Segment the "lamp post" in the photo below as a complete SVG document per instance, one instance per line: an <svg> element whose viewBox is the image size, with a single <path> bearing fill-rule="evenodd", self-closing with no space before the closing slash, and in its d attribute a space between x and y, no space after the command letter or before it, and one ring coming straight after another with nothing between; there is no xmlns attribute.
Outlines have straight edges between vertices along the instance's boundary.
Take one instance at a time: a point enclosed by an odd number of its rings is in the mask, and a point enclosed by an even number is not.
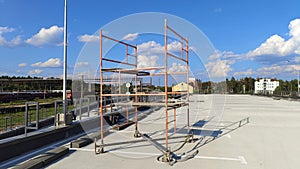
<svg viewBox="0 0 300 169"><path fill-rule="evenodd" d="M66 123L67 104L66 94L67 78L67 0L65 0L64 3L64 57L63 74L63 107L64 119L64 123Z"/></svg>

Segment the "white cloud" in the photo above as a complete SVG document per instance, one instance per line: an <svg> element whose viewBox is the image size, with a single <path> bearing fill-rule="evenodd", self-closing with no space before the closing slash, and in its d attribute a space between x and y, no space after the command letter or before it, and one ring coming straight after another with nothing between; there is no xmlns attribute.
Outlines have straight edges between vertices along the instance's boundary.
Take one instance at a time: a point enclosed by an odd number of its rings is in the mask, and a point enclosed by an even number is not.
<svg viewBox="0 0 300 169"><path fill-rule="evenodd" d="M182 45L181 43L177 41L173 41L173 42L167 45L167 47L168 51L173 52L177 52L181 51L182 47L185 47L183 46Z"/></svg>
<svg viewBox="0 0 300 169"><path fill-rule="evenodd" d="M138 37L138 33L130 33L126 35L121 39L123 39L129 41L133 41L134 40Z"/></svg>
<svg viewBox="0 0 300 169"><path fill-rule="evenodd" d="M73 74L67 74L67 79L73 79ZM62 74L60 75L58 75L57 78L62 79L63 79L64 75Z"/></svg>
<svg viewBox="0 0 300 169"><path fill-rule="evenodd" d="M95 42L99 41L100 37L96 35L92 35L84 34L86 35L82 35L77 37L78 41L83 42Z"/></svg>
<svg viewBox="0 0 300 169"><path fill-rule="evenodd" d="M213 60L220 59L223 54L221 51L217 50L211 55L210 54L209 60Z"/></svg>
<svg viewBox="0 0 300 169"><path fill-rule="evenodd" d="M161 44L154 41L147 41L149 42L145 42L137 46L138 50L138 53L142 55L155 55L164 54L164 45L161 45ZM181 49L181 43L177 41L173 41L173 42L167 45L168 51L169 52L179 52Z"/></svg>
<svg viewBox="0 0 300 169"><path fill-rule="evenodd" d="M13 28L5 27L0 27L0 34L8 32L12 32L15 30Z"/></svg>
<svg viewBox="0 0 300 169"><path fill-rule="evenodd" d="M50 59L44 62L38 62L30 65L33 67L60 67L62 64L61 60L58 58L50 58Z"/></svg>
<svg viewBox="0 0 300 169"><path fill-rule="evenodd" d="M37 75L42 73L43 71L39 69L34 69L36 70L30 70L28 73L28 75Z"/></svg>
<svg viewBox="0 0 300 169"><path fill-rule="evenodd" d="M4 38L2 34L7 33L13 32L14 30L13 28L5 27L0 27L0 46L14 47L19 46L22 42L21 38L19 37L21 36L16 36L16 37L9 41Z"/></svg>
<svg viewBox="0 0 300 169"><path fill-rule="evenodd" d="M15 47L21 45L23 43L20 36L18 36L14 38L8 43L8 46L13 47Z"/></svg>
<svg viewBox="0 0 300 169"><path fill-rule="evenodd" d="M61 45L62 43L63 32L63 28L55 25L51 27L47 29L48 28L43 28L36 34L30 38L25 41L27 43L35 46L50 45Z"/></svg>
<svg viewBox="0 0 300 169"><path fill-rule="evenodd" d="M213 78L217 78L226 77L228 74L228 72L232 71L231 65L234 64L235 60L221 60L224 58L229 58L234 56L233 52L225 52L227 51L221 52L217 50L209 57L209 59L210 61L205 65L206 69L209 74L210 77Z"/></svg>
<svg viewBox="0 0 300 169"><path fill-rule="evenodd" d="M89 63L87 62L77 62L75 66L78 67L84 67L89 65Z"/></svg>
<svg viewBox="0 0 300 169"><path fill-rule="evenodd" d="M215 50L213 54L209 57L209 60L215 60L217 59L226 60L229 62L227 63L233 64L237 61L239 60L243 60L248 57L244 54L235 54L234 52L230 51L224 51L222 52L218 50Z"/></svg>
<svg viewBox="0 0 300 169"><path fill-rule="evenodd" d="M278 35L274 35L269 38L257 48L254 50L249 52L249 56L269 55L282 55L280 51L283 47L285 43L285 40L281 37Z"/></svg>
<svg viewBox="0 0 300 169"><path fill-rule="evenodd" d="M254 74L254 72L251 68L245 71L242 71L236 72L235 71L234 76L249 76Z"/></svg>
<svg viewBox="0 0 300 169"><path fill-rule="evenodd" d="M143 43L137 46L137 50L139 54L144 55L152 55L163 54L164 50L163 46L160 44L154 41L150 41Z"/></svg>
<svg viewBox="0 0 300 169"><path fill-rule="evenodd" d="M231 67L231 66L227 60L216 60L208 62L205 66L207 71L208 72L210 77L215 78L225 77L229 74L227 73L233 70Z"/></svg>
<svg viewBox="0 0 300 169"><path fill-rule="evenodd" d="M155 55L150 56L140 55L138 57L138 62L137 60L138 64L137 66L138 68L153 67L157 67L158 65L158 61L159 57Z"/></svg>
<svg viewBox="0 0 300 169"><path fill-rule="evenodd" d="M138 67L158 67L159 65L159 61L163 59L164 57L164 45L161 45L160 43L153 41L149 41L138 45L137 47L138 49ZM168 51L171 52L178 52L180 51L182 47L181 43L177 41L173 41L173 42L167 45ZM186 69L185 66L180 65L182 64L173 63L169 70L174 72L179 71L185 70Z"/></svg>
<svg viewBox="0 0 300 169"><path fill-rule="evenodd" d="M255 73L261 76L268 77L280 75L288 75L286 76L294 75L298 76L298 71L300 71L300 65L295 64L287 65L281 65L273 64L273 65L266 67L262 67L257 69Z"/></svg>
<svg viewBox="0 0 300 169"><path fill-rule="evenodd" d="M18 67L26 67L28 65L25 63L22 63L18 64Z"/></svg>
<svg viewBox="0 0 300 169"><path fill-rule="evenodd" d="M172 63L172 65L169 69L169 72L186 72L186 66L183 65L179 63Z"/></svg>
<svg viewBox="0 0 300 169"><path fill-rule="evenodd" d="M282 37L276 34L270 37L263 43L257 48L254 50L249 52L247 55L251 57L263 55L269 55L286 56L292 54L300 54L300 19L296 19L292 21L291 21L289 25L289 33L290 39L286 40Z"/></svg>

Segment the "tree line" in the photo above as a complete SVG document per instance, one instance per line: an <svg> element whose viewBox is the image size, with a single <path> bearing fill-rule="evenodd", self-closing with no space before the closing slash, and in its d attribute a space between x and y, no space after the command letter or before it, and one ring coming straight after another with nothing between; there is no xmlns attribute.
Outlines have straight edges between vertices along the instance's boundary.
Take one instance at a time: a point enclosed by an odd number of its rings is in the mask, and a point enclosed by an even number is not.
<svg viewBox="0 0 300 169"><path fill-rule="evenodd" d="M246 77L238 79L231 77L230 79L228 78L224 81L218 82L208 81L202 82L201 79L196 79L196 83L190 83L194 88L194 93L208 94L215 93L243 94L253 94L255 89L254 86L255 81L259 80L259 78ZM13 91L34 90L38 91L53 90L62 90L62 80L58 78L50 77L46 79L41 77L21 76L0 76L0 83L1 81L0 87L1 91ZM279 86L275 89L274 93L287 92L294 92L298 91L298 81L299 80L295 79L290 81L284 80L279 80ZM164 86L153 86L152 90L153 89L164 91ZM67 84L67 89L72 89L72 81L68 79ZM108 93L111 89L108 85L104 85L103 90ZM95 84L94 90L99 93L99 85ZM22 83L18 82L13 83L13 79L22 81ZM171 87L169 85L168 90L171 90ZM88 87L87 83L84 88ZM80 87L76 90L80 91ZM73 87L76 84L74 81ZM4 84L4 79L6 81Z"/></svg>
<svg viewBox="0 0 300 169"><path fill-rule="evenodd" d="M199 79L196 79L196 83L197 85L195 89L195 93L201 93L206 94L215 93L219 93L240 94L253 94L255 89L255 81L257 81L261 78L244 77L246 78L235 79L234 77L231 77L231 79L226 78L226 80L221 82L213 82L211 81L203 82ZM279 81L279 86L275 89L274 94L281 93L293 92L297 92L298 90L298 79L294 79L290 81L284 80L276 80Z"/></svg>
<svg viewBox="0 0 300 169"><path fill-rule="evenodd" d="M51 78L33 77L29 76L25 77L19 76L18 77L14 76L0 76L0 92L16 92L35 91L41 91L58 90L62 90L63 84L62 79L56 78ZM67 80L67 89L71 89L72 80Z"/></svg>

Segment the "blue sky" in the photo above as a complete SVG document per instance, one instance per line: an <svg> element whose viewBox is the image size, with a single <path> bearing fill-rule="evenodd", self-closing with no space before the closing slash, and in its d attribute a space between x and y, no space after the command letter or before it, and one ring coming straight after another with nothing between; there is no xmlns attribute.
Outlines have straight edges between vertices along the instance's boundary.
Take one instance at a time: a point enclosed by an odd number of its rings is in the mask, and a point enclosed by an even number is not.
<svg viewBox="0 0 300 169"><path fill-rule="evenodd" d="M68 74L72 74L78 58L87 42L86 37L92 37L97 30L115 20L128 15L143 12L157 12L166 13L177 16L193 24L201 30L215 48L215 53L208 57L207 61L202 63L210 73L211 77L229 77L234 76L238 78L248 76L255 77L275 77L281 79L295 79L300 69L298 65L300 58L300 1L294 0L278 1L262 0L192 0L188 1L170 0L163 1L159 0L146 1L130 0L132 1L114 0L107 1L89 0L84 1L74 0L68 0ZM0 0L0 55L1 59L0 66L0 75L52 77L61 77L62 73L63 53L63 12L64 0ZM151 38L145 35L142 41L140 37L131 42L139 44L149 44ZM133 34L140 36L139 32L130 32ZM221 67L222 71L218 71Z"/></svg>

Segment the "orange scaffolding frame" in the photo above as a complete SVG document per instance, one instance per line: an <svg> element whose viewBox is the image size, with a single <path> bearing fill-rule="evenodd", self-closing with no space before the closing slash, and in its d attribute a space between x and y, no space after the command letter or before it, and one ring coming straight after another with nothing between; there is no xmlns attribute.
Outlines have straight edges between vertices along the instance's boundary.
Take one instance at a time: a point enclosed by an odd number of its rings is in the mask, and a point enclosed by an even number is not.
<svg viewBox="0 0 300 169"><path fill-rule="evenodd" d="M134 137L138 137L142 136L138 129L138 106L160 106L165 107L165 155L168 160L170 157L168 141L169 137L169 125L172 121L174 124L174 133L176 133L176 109L183 106L187 106L187 136L186 141L190 141L190 139L194 137L190 134L189 107L189 49L188 38L185 38L175 31L174 29L167 25L167 21L165 18L164 25L164 66L160 67L155 67L137 68L137 45L132 45L128 43L103 35L102 30L100 32L100 101L100 134L101 144L99 145L95 144L95 152L97 147L101 147L96 151L100 153L104 152L104 145L109 145L104 143L104 117L104 108L107 107L103 105L103 97L135 97L134 101L130 102L122 103L115 103L115 105L126 106L126 122L124 123L129 123L128 118L128 106L135 106L135 130ZM149 76L152 86L152 76L159 76L164 77L164 92L156 93L146 93L138 92L137 84L137 80L138 76ZM110 59L112 58L103 58L103 40L104 38L115 42L124 45L126 48L125 61ZM187 91L173 92L175 91L168 91L168 80L170 75L186 75ZM121 93L120 85L121 86L120 74L130 74L134 75L134 85L135 93ZM168 34L169 32L173 33L180 41L181 47L179 56L168 51ZM181 72L170 72L168 68L168 64L169 56L184 63L186 70ZM114 83L119 84L119 93L103 93L103 85L106 83ZM139 102L138 98L144 96L160 96L164 97L164 102ZM186 100L174 103L169 101L169 96L174 94L186 94ZM123 68L103 68L103 61L107 62L118 63L116 64L125 65L132 68L121 69ZM109 72L118 73L119 75L118 81L107 80L103 76L104 72ZM170 122L168 116L168 111L173 109L174 115L174 119ZM163 70L163 73L151 73L146 71L158 70ZM134 50L133 54L129 54L129 49ZM130 62L129 56L133 58L133 62Z"/></svg>

